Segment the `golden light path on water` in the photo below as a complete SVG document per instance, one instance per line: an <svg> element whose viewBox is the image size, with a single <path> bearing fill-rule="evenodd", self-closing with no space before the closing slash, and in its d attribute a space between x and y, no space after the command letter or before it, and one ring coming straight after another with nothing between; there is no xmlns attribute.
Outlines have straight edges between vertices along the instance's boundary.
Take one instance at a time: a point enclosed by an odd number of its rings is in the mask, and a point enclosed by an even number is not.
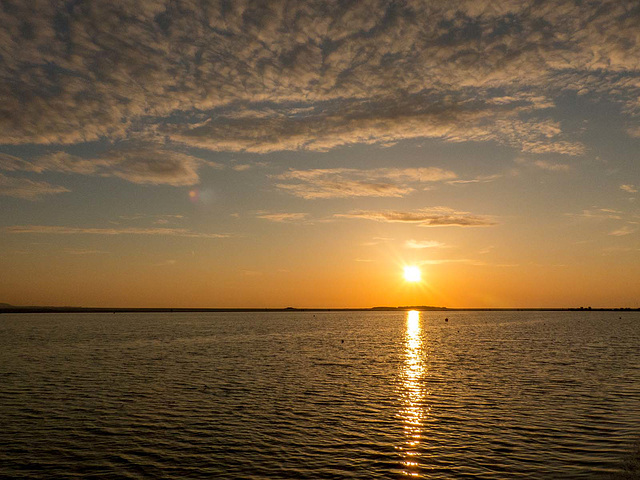
<svg viewBox="0 0 640 480"><path fill-rule="evenodd" d="M424 418L427 412L424 403L426 393L423 378L425 373L424 350L420 312L415 310L407 312L405 339L405 353L404 364L401 375L401 397L403 405L399 415L403 422L406 440L401 449L404 467L403 474L412 477L419 477L419 469L418 456L422 438Z"/></svg>

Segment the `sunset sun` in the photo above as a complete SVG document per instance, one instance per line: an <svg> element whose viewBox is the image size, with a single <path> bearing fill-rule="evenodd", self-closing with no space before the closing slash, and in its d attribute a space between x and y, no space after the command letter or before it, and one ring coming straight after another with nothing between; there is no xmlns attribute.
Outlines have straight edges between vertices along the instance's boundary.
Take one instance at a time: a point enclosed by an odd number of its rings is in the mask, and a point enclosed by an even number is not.
<svg viewBox="0 0 640 480"><path fill-rule="evenodd" d="M404 269L404 279L408 282L419 282L421 279L421 272L418 266L405 266Z"/></svg>

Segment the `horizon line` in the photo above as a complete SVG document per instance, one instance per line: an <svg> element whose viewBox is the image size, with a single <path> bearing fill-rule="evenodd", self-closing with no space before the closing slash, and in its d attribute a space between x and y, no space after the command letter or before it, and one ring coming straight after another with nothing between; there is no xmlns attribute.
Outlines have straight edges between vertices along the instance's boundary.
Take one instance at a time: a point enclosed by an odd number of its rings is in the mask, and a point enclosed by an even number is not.
<svg viewBox="0 0 640 480"><path fill-rule="evenodd" d="M580 312L591 311L640 311L640 307L543 307L452 307L421 305L399 306L345 307L294 307L290 306L284 307L99 307L65 306L15 305L0 302L0 313L147 313L156 312L160 313L219 312L319 312L342 311L368 311L372 312L389 311L408 311L412 310L423 311L576 311Z"/></svg>

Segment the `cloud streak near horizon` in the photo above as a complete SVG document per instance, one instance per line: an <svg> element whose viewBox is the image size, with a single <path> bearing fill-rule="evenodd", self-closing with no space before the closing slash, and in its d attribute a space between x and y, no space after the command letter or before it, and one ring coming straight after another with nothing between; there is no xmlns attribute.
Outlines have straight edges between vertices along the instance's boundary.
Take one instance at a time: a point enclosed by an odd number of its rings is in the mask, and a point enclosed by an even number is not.
<svg viewBox="0 0 640 480"><path fill-rule="evenodd" d="M227 238L231 236L230 234L207 233L197 232L182 228L137 228L133 227L111 228L100 228L78 227L37 225L17 225L4 228L8 233L15 234L43 234L66 235L88 234L91 235L105 235L109 236L118 235L140 235L163 236L185 237L198 238Z"/></svg>
<svg viewBox="0 0 640 480"><path fill-rule="evenodd" d="M435 167L426 168L394 168L360 169L345 168L300 170L291 169L286 172L272 177L285 183L277 183L276 187L295 196L307 199L361 197L402 197L416 190L410 184L433 183L457 178L454 172Z"/></svg>
<svg viewBox="0 0 640 480"><path fill-rule="evenodd" d="M382 222L415 224L419 226L428 227L454 226L465 227L492 226L498 223L490 217L472 214L468 212L457 211L447 207L433 207L420 209L413 211L368 211L358 210L343 214L336 214L335 217L342 218L365 219Z"/></svg>

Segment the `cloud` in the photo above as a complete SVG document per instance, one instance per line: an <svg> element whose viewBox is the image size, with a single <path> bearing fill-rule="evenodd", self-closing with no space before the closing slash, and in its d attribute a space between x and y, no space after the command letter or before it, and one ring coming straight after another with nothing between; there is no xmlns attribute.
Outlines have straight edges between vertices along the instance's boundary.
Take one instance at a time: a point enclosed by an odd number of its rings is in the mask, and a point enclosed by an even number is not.
<svg viewBox="0 0 640 480"><path fill-rule="evenodd" d="M563 172L569 171L571 167L569 165L561 163L557 163L544 160L536 160L532 164L541 169L551 171L565 171Z"/></svg>
<svg viewBox="0 0 640 480"><path fill-rule="evenodd" d="M626 224L608 233L608 235L615 236L623 236L635 233L638 229L636 225L638 225L638 215L632 214L618 210L606 208L585 209L581 214L569 214L572 216L590 220L605 221L610 224L613 223Z"/></svg>
<svg viewBox="0 0 640 480"><path fill-rule="evenodd" d="M558 0L545 2L464 0L453 2L366 0L355 2L312 0L253 2L178 2L145 0L137 2L40 3L16 2L0 11L2 57L0 91L0 144L75 144L104 139L167 138L190 145L217 150L260 152L305 149L319 151L354 143L390 144L408 138L440 138L446 141L493 141L525 152L579 154L586 149L579 139L553 119L554 98L567 92L594 99L604 98L622 105L636 106L640 88L636 79L640 46L636 36L639 13L633 2L610 0L577 3ZM121 176L142 183L166 181L158 166L133 159ZM183 183L195 179L188 169L178 172Z"/></svg>
<svg viewBox="0 0 640 480"><path fill-rule="evenodd" d="M7 171L16 171L41 172L42 169L31 163L22 159L8 154L0 153L0 170Z"/></svg>
<svg viewBox="0 0 640 480"><path fill-rule="evenodd" d="M464 258L462 259L449 259L433 259L425 260L420 262L421 265L437 265L453 263L466 264L476 266L503 267L508 268L519 267L519 264L504 264L490 263L482 261Z"/></svg>
<svg viewBox="0 0 640 480"><path fill-rule="evenodd" d="M490 253L495 247L496 246L490 245L483 249L478 252L479 254L483 254L484 255Z"/></svg>
<svg viewBox="0 0 640 480"><path fill-rule="evenodd" d="M6 155L0 157L0 169L9 170L21 170L41 173L46 172L56 172L68 174L97 175L108 177L118 177L133 183L144 184L181 186L199 184L198 168L203 165L219 167L216 163L208 162L193 156L152 146L137 147L113 148L97 156L90 158L85 158L60 151L40 156L30 161L26 161Z"/></svg>
<svg viewBox="0 0 640 480"><path fill-rule="evenodd" d="M546 160L536 159L538 160L527 159L519 157L515 159L516 163L523 165L532 166L536 167L543 170L559 172L566 172L571 170L571 166L564 163L554 162Z"/></svg>
<svg viewBox="0 0 640 480"><path fill-rule="evenodd" d="M385 237L373 237L372 240L365 242L360 245L365 246L376 246L378 245L387 243L393 240L393 238Z"/></svg>
<svg viewBox="0 0 640 480"><path fill-rule="evenodd" d="M420 265L438 265L452 263L458 263L476 265L486 265L486 263L470 259L430 259L428 260L424 260L420 262L419 261Z"/></svg>
<svg viewBox="0 0 640 480"><path fill-rule="evenodd" d="M475 178L467 179L461 179L451 180L446 183L452 185L459 184L482 183L488 183L503 177L505 176L502 174L494 174L492 175L481 175Z"/></svg>
<svg viewBox="0 0 640 480"><path fill-rule="evenodd" d="M414 240L412 239L405 242L405 246L408 248L415 249L438 248L443 248L447 246L444 243L436 241L422 240Z"/></svg>
<svg viewBox="0 0 640 480"><path fill-rule="evenodd" d="M177 264L177 261L173 259L170 259L168 260L153 264L152 266L157 267L172 266Z"/></svg>
<svg viewBox="0 0 640 480"><path fill-rule="evenodd" d="M467 212L456 211L447 207L434 207L421 209L412 212L400 211L355 211L345 214L336 214L335 217L344 218L350 218L374 220L382 222L401 223L408 223L426 227L433 226L459 226L463 227L482 226L489 226L497 224L494 220L487 216L473 215Z"/></svg>
<svg viewBox="0 0 640 480"><path fill-rule="evenodd" d="M288 222L304 220L308 215L307 213L260 213L256 216L259 218L268 220L274 222Z"/></svg>
<svg viewBox="0 0 640 480"><path fill-rule="evenodd" d="M63 152L54 152L56 153L47 154L40 157L31 162L34 171L42 172L45 171L57 172L69 174L78 174L91 175L95 174L102 169L107 169L111 166L111 162L106 158L100 158L86 159Z"/></svg>
<svg viewBox="0 0 640 480"><path fill-rule="evenodd" d="M112 252L98 250L88 249L76 249L74 250L68 250L64 251L68 254L73 255L85 255L104 254L109 254Z"/></svg>
<svg viewBox="0 0 640 480"><path fill-rule="evenodd" d="M401 169L397 168L361 169L338 168L332 169L290 170L282 174L273 176L273 178L294 183L277 183L277 188L304 199L358 197L362 196L373 197L402 197L416 190L408 184L437 182L456 178L456 173L434 167L427 168L411 168Z"/></svg>
<svg viewBox="0 0 640 480"><path fill-rule="evenodd" d="M571 216L581 217L585 218L596 219L611 219L618 220L622 219L623 212L617 210L604 208L594 208L592 209L587 209L583 210L581 214L568 214Z"/></svg>
<svg viewBox="0 0 640 480"><path fill-rule="evenodd" d="M183 219L185 215L177 214L135 214L131 215L121 215L117 218L120 220L130 222L136 222L140 220L144 221L149 222L156 225L167 225ZM118 221L112 221L111 223L117 224L121 222Z"/></svg>
<svg viewBox="0 0 640 480"><path fill-rule="evenodd" d="M637 230L638 229L628 226L624 226L620 228L613 231L609 233L609 235L614 236L623 236L631 234L636 232Z"/></svg>
<svg viewBox="0 0 640 480"><path fill-rule="evenodd" d="M122 151L112 151L104 158L111 163L109 174L124 179L133 183L150 184L163 184L176 186L193 185L199 183L198 168L203 162L195 157L180 153L161 150L150 151L137 149Z"/></svg>
<svg viewBox="0 0 640 480"><path fill-rule="evenodd" d="M233 170L238 171L245 171L251 169L251 165L249 164L237 164L232 167Z"/></svg>
<svg viewBox="0 0 640 480"><path fill-rule="evenodd" d="M5 231L14 234L44 234L67 235L85 234L96 235L140 235L163 236L185 237L200 238L226 238L232 236L228 234L205 233L195 232L181 228L90 228L78 227L56 226L30 225L6 226Z"/></svg>
<svg viewBox="0 0 640 480"><path fill-rule="evenodd" d="M19 178L7 176L0 174L0 196L6 196L30 200L36 200L43 196L67 192L70 192L67 188L41 181L34 181L24 178Z"/></svg>
<svg viewBox="0 0 640 480"><path fill-rule="evenodd" d="M637 193L638 191L638 187L635 186L630 184L624 184L620 186L620 190L621 189L629 193Z"/></svg>
<svg viewBox="0 0 640 480"><path fill-rule="evenodd" d="M414 190L409 187L401 187L391 184L382 183L352 182L341 182L321 181L312 186L304 184L278 184L277 187L293 195L306 199L360 197L358 196L373 197L401 197L410 193Z"/></svg>
<svg viewBox="0 0 640 480"><path fill-rule="evenodd" d="M269 165L267 162L257 161L251 161L253 162L240 163L232 164L230 168L235 171L241 172L256 168L266 167Z"/></svg>

